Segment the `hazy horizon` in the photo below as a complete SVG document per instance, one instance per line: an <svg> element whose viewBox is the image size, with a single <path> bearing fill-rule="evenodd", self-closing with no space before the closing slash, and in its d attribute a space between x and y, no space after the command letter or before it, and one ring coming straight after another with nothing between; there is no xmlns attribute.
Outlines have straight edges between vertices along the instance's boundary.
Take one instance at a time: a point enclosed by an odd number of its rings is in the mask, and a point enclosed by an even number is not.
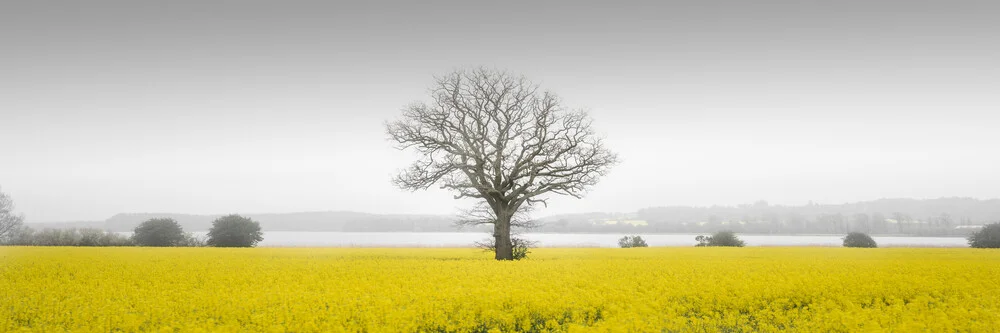
<svg viewBox="0 0 1000 333"><path fill-rule="evenodd" d="M590 110L596 128L623 161L582 200L557 196L534 215L592 212L628 212L655 206L739 205L765 200L774 205L833 204L890 198L930 199L943 197L1000 198L1000 158L996 128L1000 121L1000 43L1000 3L988 1L900 1L772 2L713 1L637 3L535 2L483 3L478 2L386 3L173 1L169 2L95 1L83 3L34 1L0 3L0 74L0 142L6 143L0 162L0 190L11 195L27 222L97 221L119 213L161 212L199 214L346 211L393 214L452 214L468 205L442 190L408 192L393 187L389 178L413 159L411 153L395 151L385 137L382 122L396 118L405 104L426 99L433 77L464 66L491 66L524 75L561 96L566 105Z"/></svg>
<svg viewBox="0 0 1000 333"><path fill-rule="evenodd" d="M279 215L325 213L336 213L382 215L421 216L437 216L462 215L457 211L442 213L388 213L364 211L346 209L343 210L286 211L282 212L272 211L241 211L194 213L159 211L135 212L118 212L108 217L91 220L69 220L35 221L26 220L25 223L32 224L69 223L76 222L100 222L121 214L148 215L179 215L202 216L222 216L232 214L237 214L249 216L254 215ZM753 202L725 205L714 204L706 205L656 205L644 207L629 211L604 211L590 210L544 214L532 214L532 218L547 218L564 215L585 214L631 214L643 209L673 207L707 208L718 207L736 207L755 204L762 201L773 207L801 207L809 204L822 205L845 205L882 200L927 200L959 198L986 201L1000 200L1000 198L945 197L937 198L880 198L871 200L831 203L814 201L796 205L775 203L765 200L757 200Z"/></svg>

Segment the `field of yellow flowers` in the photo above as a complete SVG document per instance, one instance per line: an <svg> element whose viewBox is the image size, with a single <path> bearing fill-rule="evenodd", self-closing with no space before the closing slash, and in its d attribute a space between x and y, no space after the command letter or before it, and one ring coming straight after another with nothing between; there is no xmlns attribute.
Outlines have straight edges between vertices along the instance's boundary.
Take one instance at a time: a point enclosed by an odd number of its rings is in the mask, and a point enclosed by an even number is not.
<svg viewBox="0 0 1000 333"><path fill-rule="evenodd" d="M890 331L899 332L936 331L997 332L1000 328L1000 251L975 249L727 248L535 249L530 259L517 262L495 262L491 255L475 249L143 248L45 248L0 247L0 331L142 331L245 332L249 331L300 332L486 332L493 331L700 332L761 332L784 331L821 332Z"/></svg>

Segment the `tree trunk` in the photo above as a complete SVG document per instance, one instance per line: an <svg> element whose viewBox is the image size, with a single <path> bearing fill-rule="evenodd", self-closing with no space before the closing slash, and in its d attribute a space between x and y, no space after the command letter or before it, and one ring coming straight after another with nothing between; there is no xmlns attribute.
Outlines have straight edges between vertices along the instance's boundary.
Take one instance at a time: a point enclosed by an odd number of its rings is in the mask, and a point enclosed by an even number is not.
<svg viewBox="0 0 1000 333"><path fill-rule="evenodd" d="M497 219L494 225L495 251L495 260L513 260L513 248L511 240L511 228L510 224L511 218L511 214L497 214Z"/></svg>

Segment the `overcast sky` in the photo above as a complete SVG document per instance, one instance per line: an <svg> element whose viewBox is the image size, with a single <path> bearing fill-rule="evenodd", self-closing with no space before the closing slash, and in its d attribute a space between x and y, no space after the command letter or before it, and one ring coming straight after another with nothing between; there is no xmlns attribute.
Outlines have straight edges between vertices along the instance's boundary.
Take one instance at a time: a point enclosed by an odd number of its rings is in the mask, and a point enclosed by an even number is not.
<svg viewBox="0 0 1000 333"><path fill-rule="evenodd" d="M29 222L105 219L119 212L239 213L347 210L377 213L453 213L463 205L441 190L411 193L393 188L389 178L413 156L393 149L381 127L411 101L425 100L433 76L464 66L491 66L523 74L561 96L568 105L589 110L597 128L624 161L583 200L557 199L538 214L599 211L626 212L650 206L736 204L765 200L773 204L840 203L891 197L935 198L945 196L1000 198L1000 1L707 1L631 3L472 1L344 4L332 1L29 1L0 2L0 188L12 196Z"/></svg>

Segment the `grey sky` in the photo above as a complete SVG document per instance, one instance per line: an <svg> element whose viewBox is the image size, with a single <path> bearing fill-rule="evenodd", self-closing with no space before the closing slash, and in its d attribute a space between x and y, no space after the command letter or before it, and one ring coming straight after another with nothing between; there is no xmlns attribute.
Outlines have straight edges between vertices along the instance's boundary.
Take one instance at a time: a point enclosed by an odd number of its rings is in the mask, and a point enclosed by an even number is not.
<svg viewBox="0 0 1000 333"><path fill-rule="evenodd" d="M594 211L631 211L648 206L738 204L764 199L777 204L834 203L892 197L934 198L943 196L1000 197L1000 156L997 152L1000 105L1000 3L993 1L710 1L627 3L543 2L368 2L351 4L328 1L4 1L0 5L0 188L12 195L29 222L103 219L120 212L229 213L349 210L382 213L452 213L462 204L443 191L408 193L391 187L389 177L411 159L386 142L381 125L408 103L424 98L432 76L468 65L487 65L522 73L562 96L567 104L591 110L596 126L624 162L584 199L555 199L540 214Z"/></svg>

